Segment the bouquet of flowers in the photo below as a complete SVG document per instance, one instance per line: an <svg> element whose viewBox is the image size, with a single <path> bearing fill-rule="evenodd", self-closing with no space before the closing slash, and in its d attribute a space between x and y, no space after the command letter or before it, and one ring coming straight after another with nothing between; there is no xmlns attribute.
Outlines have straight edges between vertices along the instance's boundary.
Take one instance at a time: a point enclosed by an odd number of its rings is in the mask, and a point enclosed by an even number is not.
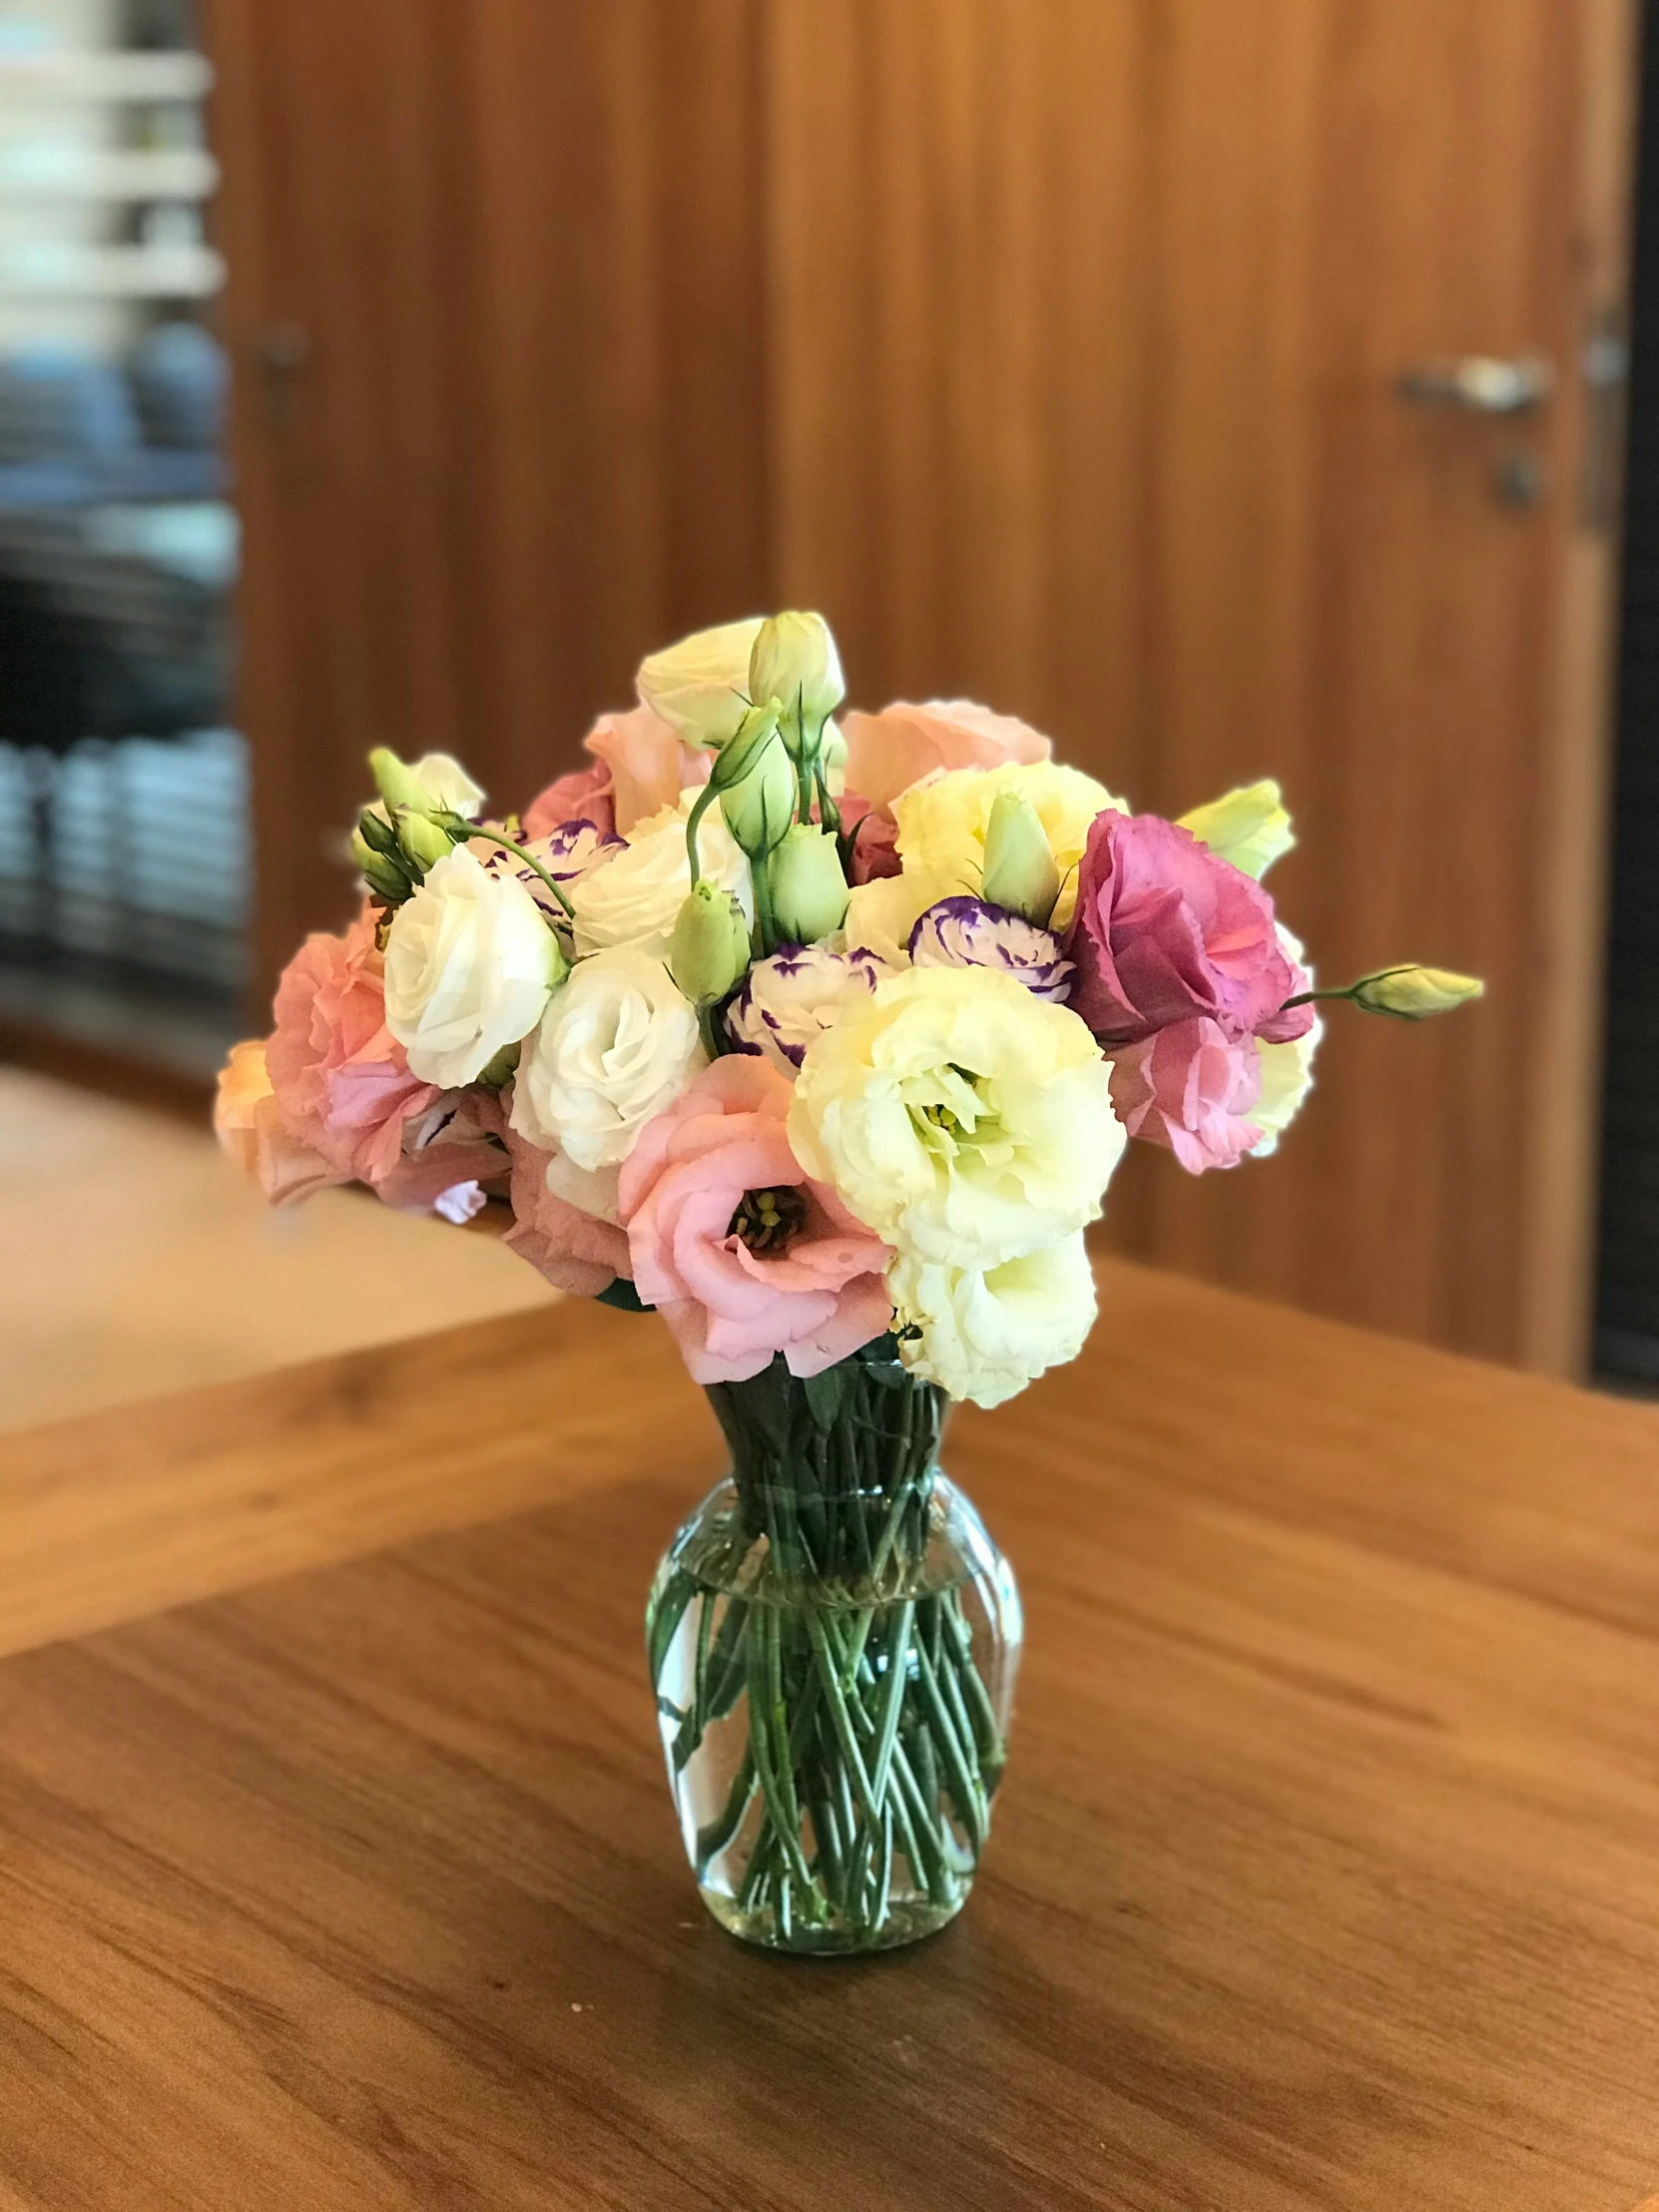
<svg viewBox="0 0 1659 2212"><path fill-rule="evenodd" d="M496 1201L508 1244L560 1289L662 1314L733 1441L739 1494L726 1521L672 1558L653 1615L653 1664L676 1776L747 1692L750 1748L720 1798L688 1812L688 1842L704 1876L746 1822L744 1930L844 1929L891 1940L894 1851L917 1897L958 1902L1000 1755L1000 1723L959 1604L916 1626L930 1536L927 1497L943 1397L996 1405L1081 1349L1096 1308L1084 1237L1129 1137L1166 1147L1193 1174L1270 1154L1309 1091L1323 999L1415 1019L1477 993L1472 979L1399 963L1322 991L1260 880L1293 840L1277 785L1262 781L1172 822L1135 812L1019 720L957 701L845 714L838 653L822 617L789 613L701 633L643 662L635 708L603 717L585 741L592 762L500 817L455 761L369 756L378 793L351 839L367 895L344 934L310 936L280 978L271 1038L237 1047L222 1081L217 1126L277 1201L354 1180L392 1204L464 1221ZM757 1544L772 1576L839 1591L864 1627L821 1619L783 1649L750 1622ZM737 1926L738 1880L717 1886Z"/></svg>

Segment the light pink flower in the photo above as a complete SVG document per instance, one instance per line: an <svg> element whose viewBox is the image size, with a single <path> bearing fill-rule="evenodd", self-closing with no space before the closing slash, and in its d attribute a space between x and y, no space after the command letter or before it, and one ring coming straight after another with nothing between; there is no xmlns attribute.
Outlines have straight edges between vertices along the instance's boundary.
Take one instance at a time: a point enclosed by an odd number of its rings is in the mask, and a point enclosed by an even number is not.
<svg viewBox="0 0 1659 2212"><path fill-rule="evenodd" d="M364 914L341 936L311 934L283 972L276 991L274 1032L265 1049L269 1077L289 1138L320 1156L337 1180L357 1180L378 1187L403 1160L404 1122L426 1110L440 1093L410 1074L404 1052L385 1026L382 961L375 947L373 919Z"/></svg>
<svg viewBox="0 0 1659 2212"><path fill-rule="evenodd" d="M434 1212L458 1224L472 1218L485 1205L485 1185L504 1181L509 1171L505 1116L497 1093L480 1086L439 1092L428 1107L403 1121L400 1161L376 1187L379 1198L399 1211Z"/></svg>
<svg viewBox="0 0 1659 2212"><path fill-rule="evenodd" d="M1114 1111L1131 1136L1168 1146L1188 1173L1231 1167L1261 1140L1264 1131L1248 1117L1262 1089L1260 1055L1254 1039L1232 1042L1217 1022L1204 1017L1173 1024L1108 1054L1112 1069L1110 1085Z"/></svg>
<svg viewBox="0 0 1659 2212"><path fill-rule="evenodd" d="M1023 722L967 701L936 701L918 705L898 701L873 714L853 711L840 718L839 726L846 743L846 782L848 789L863 795L874 808L884 808L900 793L935 770L992 769L1009 763L1029 765L1050 759L1052 741Z"/></svg>
<svg viewBox="0 0 1659 2212"><path fill-rule="evenodd" d="M780 1351L796 1376L815 1376L886 1330L892 1315L883 1275L891 1253L847 1213L830 1189L804 1176L784 1128L794 1086L771 1062L745 1055L715 1060L671 1106L645 1126L621 1172L620 1198L639 1296L663 1312L695 1381L704 1383L743 1381L763 1371ZM800 1211L792 1233L773 1253L753 1251L732 1227L748 1193L782 1193L785 1212Z"/></svg>
<svg viewBox="0 0 1659 2212"><path fill-rule="evenodd" d="M289 1136L270 1081L263 1039L234 1044L226 1067L220 1073L214 1115L215 1131L223 1148L237 1160L244 1172L257 1178L272 1203L295 1202L326 1186L348 1180L317 1153Z"/></svg>
<svg viewBox="0 0 1659 2212"><path fill-rule="evenodd" d="M1129 817L1107 809L1094 821L1081 864L1076 909L1064 949L1077 966L1070 1002L1107 1049L1142 1040L1167 1027L1207 1017L1234 1043L1253 1037L1288 1042L1312 1026L1312 1006L1281 1010L1298 988L1297 972L1277 933L1272 899L1252 878L1208 850L1188 831L1155 816Z"/></svg>
<svg viewBox="0 0 1659 2212"><path fill-rule="evenodd" d="M509 1127L504 1135L511 1161L510 1198L515 1222L502 1241L541 1273L555 1287L580 1296L596 1296L620 1276L630 1275L628 1233L616 1224L583 1211L548 1189L546 1175L551 1156Z"/></svg>
<svg viewBox="0 0 1659 2212"><path fill-rule="evenodd" d="M675 729L647 706L601 716L583 743L596 760L595 767L561 776L533 801L523 817L525 833L534 839L573 820L588 819L603 832L627 835L639 821L678 802L682 790L708 782L713 758L706 750L683 743Z"/></svg>
<svg viewBox="0 0 1659 2212"><path fill-rule="evenodd" d="M899 875L903 865L896 847L897 826L889 810L875 807L858 793L846 792L839 803L841 832L851 838L849 878L854 887L875 879Z"/></svg>

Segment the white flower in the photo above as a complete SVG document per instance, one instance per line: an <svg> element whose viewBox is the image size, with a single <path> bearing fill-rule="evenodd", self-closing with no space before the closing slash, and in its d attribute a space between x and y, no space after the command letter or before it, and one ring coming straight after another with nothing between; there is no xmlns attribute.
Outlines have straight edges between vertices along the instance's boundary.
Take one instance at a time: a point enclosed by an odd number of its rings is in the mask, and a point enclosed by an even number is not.
<svg viewBox="0 0 1659 2212"><path fill-rule="evenodd" d="M750 657L764 618L755 617L694 634L642 661L635 682L640 699L691 743L719 747L733 737L749 705Z"/></svg>
<svg viewBox="0 0 1659 2212"><path fill-rule="evenodd" d="M405 1050L411 1072L423 1080L452 1090L472 1081L508 1046L519 1041L535 1026L564 967L563 954L545 917L516 875L488 873L469 849L456 848L433 864L423 883L392 917L384 960L386 1026Z"/></svg>
<svg viewBox="0 0 1659 2212"><path fill-rule="evenodd" d="M867 1001L851 1001L806 1053L788 1119L795 1154L810 1176L831 1184L850 1211L905 1257L981 1269L1047 1246L1099 1216L1101 1196L1126 1142L1110 1103L1108 1069L1085 1025L1070 1010L1036 998L1009 974L989 970L926 966L886 978Z"/></svg>
<svg viewBox="0 0 1659 2212"><path fill-rule="evenodd" d="M572 885L575 948L579 956L620 945L631 945L656 957L665 957L678 915L692 886L686 839L686 820L698 793L689 790L676 809L664 809L637 824L624 847ZM702 819L697 835L702 878L737 896L747 920L753 922L753 885L748 862L715 806Z"/></svg>
<svg viewBox="0 0 1659 2212"><path fill-rule="evenodd" d="M1312 1027L1302 1036L1284 1044L1257 1040L1260 1068L1260 1094L1246 1112L1247 1120L1265 1133L1246 1155L1254 1160L1271 1156L1277 1149L1280 1136L1300 1110L1313 1083L1313 1059L1324 1034L1324 1023L1317 1013ZM1280 942L1296 969L1296 990L1313 988L1313 970L1304 963L1304 946L1282 923L1276 925Z"/></svg>
<svg viewBox="0 0 1659 2212"><path fill-rule="evenodd" d="M950 1396L989 1407L1001 1403L1050 1367L1070 1362L1079 1353L1095 1318L1097 1296L1081 1230L1042 1249L984 1270L898 1258L888 1269L887 1286L894 1305L901 1359L909 1372L942 1386Z"/></svg>
<svg viewBox="0 0 1659 2212"><path fill-rule="evenodd" d="M870 994L887 969L869 952L837 952L818 945L782 950L754 964L726 1013L726 1026L734 1040L757 1049L793 1078L810 1043L834 1023L841 1007L850 999Z"/></svg>
<svg viewBox="0 0 1659 2212"><path fill-rule="evenodd" d="M1022 765L1009 763L987 771L971 769L934 773L898 795L892 804L897 827L897 847L907 870L916 865L930 870L944 883L940 894L981 891L986 830L997 797L1008 791L1027 799L1047 836L1062 885L1048 925L1062 931L1075 906L1077 869L1095 817L1107 809L1128 813L1127 805L1083 773L1048 761Z"/></svg>
<svg viewBox="0 0 1659 2212"><path fill-rule="evenodd" d="M521 1057L513 1092L510 1126L542 1148L565 1153L578 1169L594 1172L625 1161L643 1124L671 1102L705 1063L695 1010L676 987L663 961L635 947L621 945L579 962Z"/></svg>

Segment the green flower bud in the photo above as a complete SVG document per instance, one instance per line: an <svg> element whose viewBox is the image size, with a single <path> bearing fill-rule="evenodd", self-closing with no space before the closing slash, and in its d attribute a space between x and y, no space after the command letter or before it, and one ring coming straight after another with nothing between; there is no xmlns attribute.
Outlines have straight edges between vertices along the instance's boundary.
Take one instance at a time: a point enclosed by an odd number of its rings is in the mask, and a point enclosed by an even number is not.
<svg viewBox="0 0 1659 2212"><path fill-rule="evenodd" d="M752 647L749 675L751 699L783 702L780 725L793 758L817 751L824 724L844 697L844 684L834 640L823 617L815 613L786 612L764 621Z"/></svg>
<svg viewBox="0 0 1659 2212"><path fill-rule="evenodd" d="M696 1005L706 1005L725 997L750 963L749 928L737 898L709 881L699 879L682 905L669 943L668 968L679 990Z"/></svg>
<svg viewBox="0 0 1659 2212"><path fill-rule="evenodd" d="M1348 995L1364 1010L1416 1020L1440 1014L1483 994L1483 981L1454 972L1412 964L1399 966L1360 980Z"/></svg>
<svg viewBox="0 0 1659 2212"><path fill-rule="evenodd" d="M739 783L722 793L721 808L731 834L752 860L762 859L778 845L793 823L797 797L797 781L779 734L775 728Z"/></svg>
<svg viewBox="0 0 1659 2212"><path fill-rule="evenodd" d="M1186 830L1217 856L1259 881L1273 861L1292 848L1296 841L1277 782L1266 780L1231 791L1222 798L1181 817L1177 826Z"/></svg>
<svg viewBox="0 0 1659 2212"><path fill-rule="evenodd" d="M395 817L395 827L398 845L403 855L421 875L452 849L453 840L448 830L422 813L400 808Z"/></svg>
<svg viewBox="0 0 1659 2212"><path fill-rule="evenodd" d="M981 895L986 902L1017 914L1040 927L1047 925L1059 892L1059 875L1047 834L1032 803L1018 792L1002 791L994 800L988 820L984 843Z"/></svg>
<svg viewBox="0 0 1659 2212"><path fill-rule="evenodd" d="M454 811L469 819L476 819L484 794L452 757L437 752L425 755L410 768L386 748L376 748L368 755L368 763L385 808L392 813L401 806L423 813Z"/></svg>
<svg viewBox="0 0 1659 2212"><path fill-rule="evenodd" d="M395 860L376 848L360 829L352 832L350 843L352 857L374 894L384 902L400 903L410 896L413 887L408 877Z"/></svg>
<svg viewBox="0 0 1659 2212"><path fill-rule="evenodd" d="M820 940L838 927L845 915L849 894L833 833L798 823L790 828L767 866L770 871L773 917L779 939L806 944Z"/></svg>
<svg viewBox="0 0 1659 2212"><path fill-rule="evenodd" d="M779 702L774 698L763 705L746 708L735 733L722 748L713 766L709 785L716 794L723 794L743 781L761 758L778 729L780 710Z"/></svg>

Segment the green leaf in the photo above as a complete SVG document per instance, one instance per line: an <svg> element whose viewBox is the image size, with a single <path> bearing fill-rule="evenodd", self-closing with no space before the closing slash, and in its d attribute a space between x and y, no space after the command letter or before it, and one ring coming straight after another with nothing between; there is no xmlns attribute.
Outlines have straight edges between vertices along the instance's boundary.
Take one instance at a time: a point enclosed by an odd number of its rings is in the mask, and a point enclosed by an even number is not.
<svg viewBox="0 0 1659 2212"><path fill-rule="evenodd" d="M622 1312L637 1313L654 1312L654 1308L642 1302L632 1281L625 1277L618 1275L606 1289L596 1294L597 1301Z"/></svg>
<svg viewBox="0 0 1659 2212"><path fill-rule="evenodd" d="M843 1393L842 1381L837 1368L832 1367L803 1380L804 1392L814 1420L819 1429L826 1432L832 1426L840 1410Z"/></svg>

